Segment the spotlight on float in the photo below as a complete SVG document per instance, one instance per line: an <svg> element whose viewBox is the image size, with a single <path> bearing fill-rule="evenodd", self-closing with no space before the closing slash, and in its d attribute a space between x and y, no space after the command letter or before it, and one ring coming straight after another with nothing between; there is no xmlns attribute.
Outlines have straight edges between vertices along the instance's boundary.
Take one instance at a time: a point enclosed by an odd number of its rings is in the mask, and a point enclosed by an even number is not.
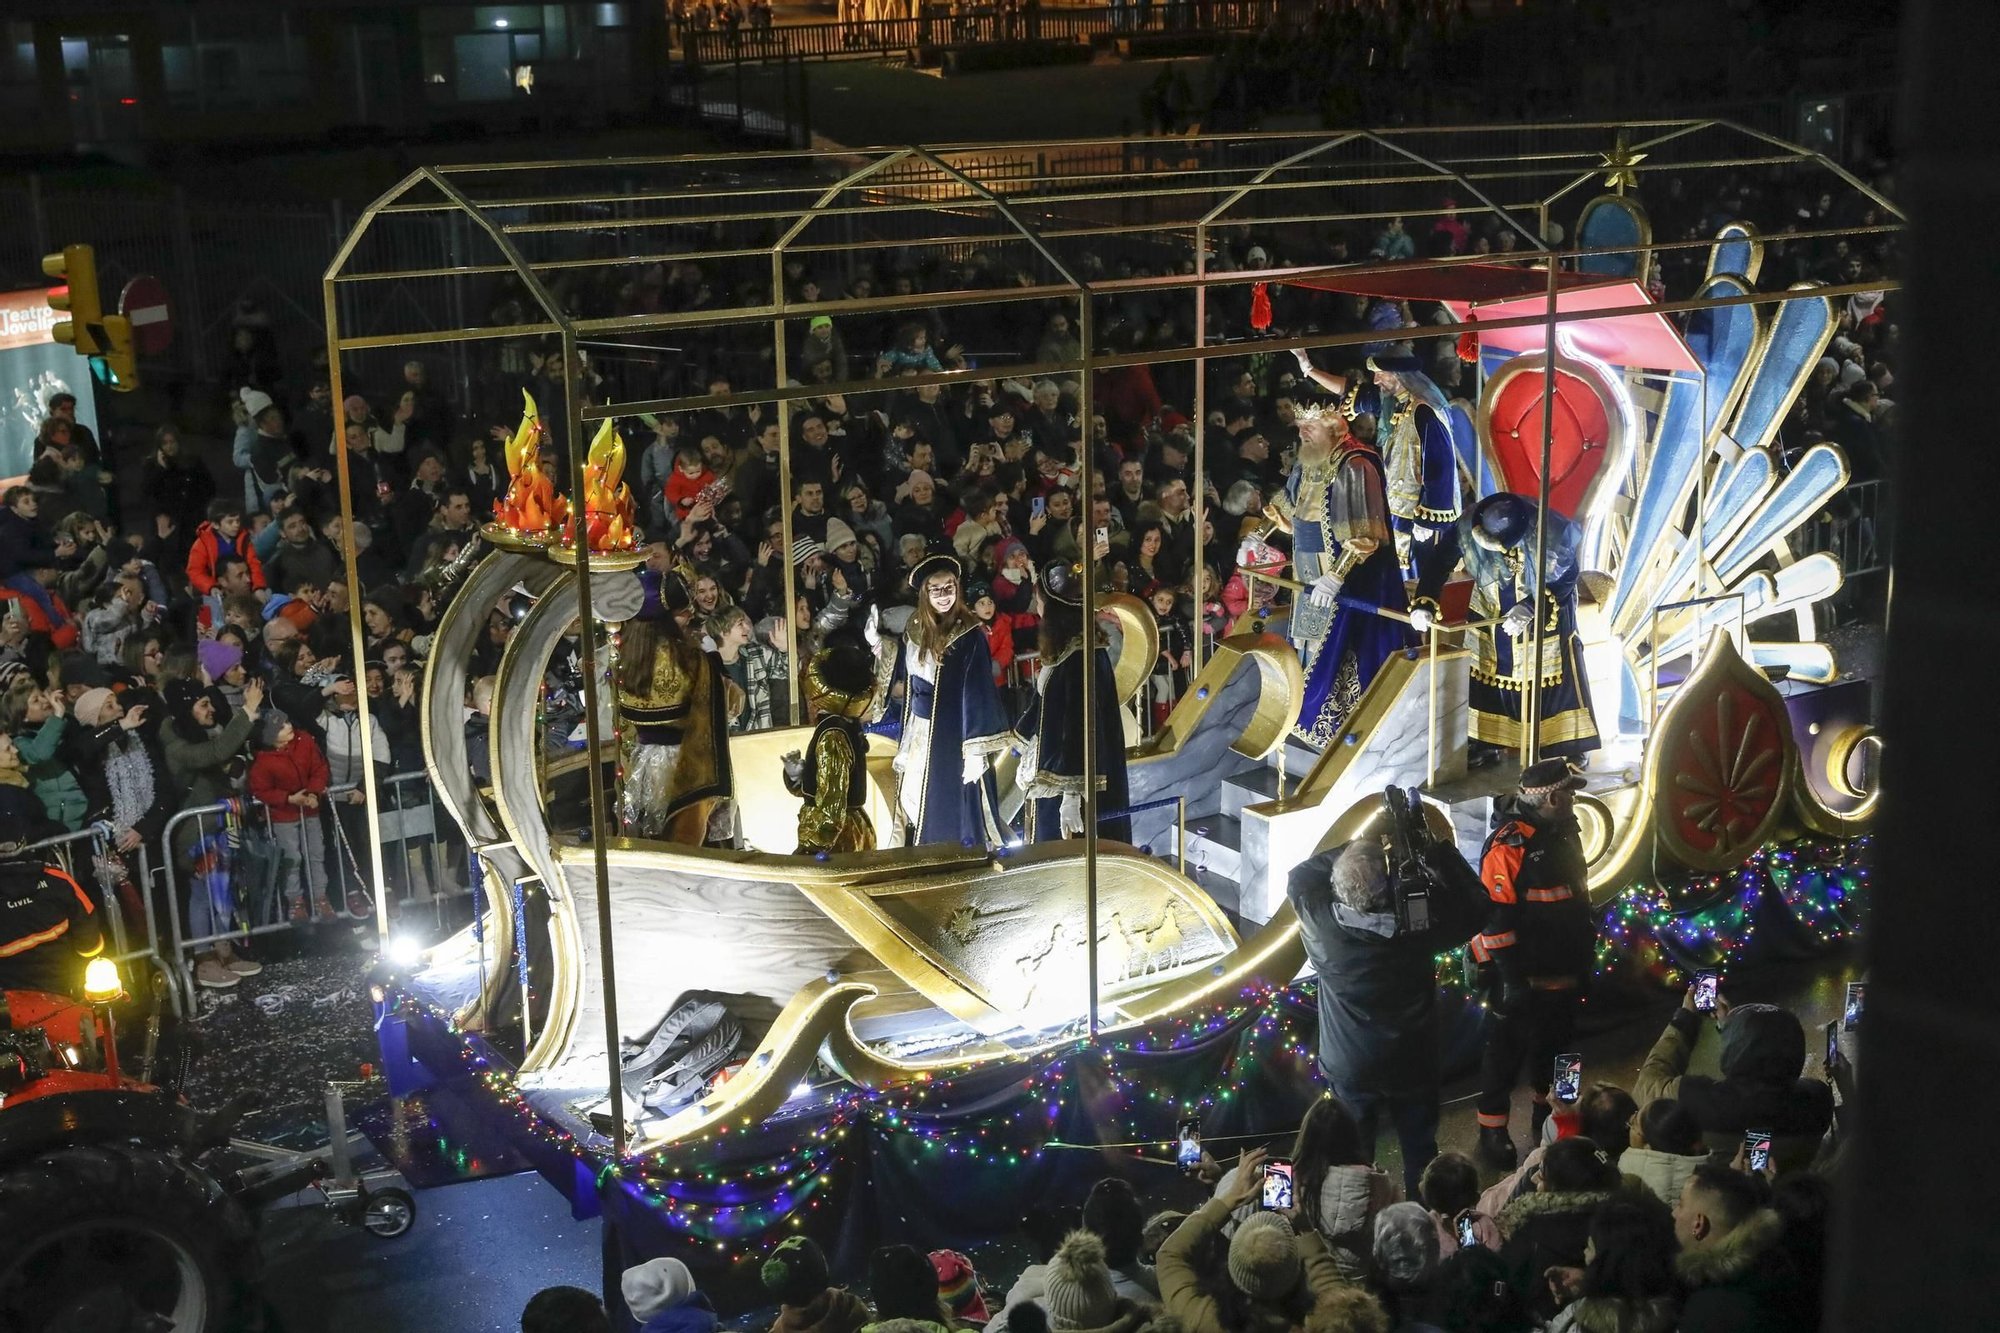
<svg viewBox="0 0 2000 1333"><path fill-rule="evenodd" d="M415 937L408 935L398 935L391 939L386 950L386 955L390 962L398 967L407 968L414 966L421 960L423 946Z"/></svg>
<svg viewBox="0 0 2000 1333"><path fill-rule="evenodd" d="M107 1003L118 998L123 992L123 984L116 965L111 959L99 957L89 961L84 971L84 996L87 1002L94 1004Z"/></svg>
<svg viewBox="0 0 2000 1333"><path fill-rule="evenodd" d="M808 1082L802 1081L795 1085L791 1094L793 1099L810 1097L813 1093L813 1086Z"/></svg>

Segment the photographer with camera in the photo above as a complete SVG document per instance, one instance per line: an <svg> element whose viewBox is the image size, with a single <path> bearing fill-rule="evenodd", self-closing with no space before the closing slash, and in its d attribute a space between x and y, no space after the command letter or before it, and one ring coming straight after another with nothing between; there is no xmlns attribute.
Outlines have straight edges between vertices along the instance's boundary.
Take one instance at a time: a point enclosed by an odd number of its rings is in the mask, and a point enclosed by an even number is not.
<svg viewBox="0 0 2000 1333"><path fill-rule="evenodd" d="M1385 795L1385 820L1350 842L1317 855L1292 870L1287 889L1318 984L1319 1065L1334 1094L1356 1112L1363 1149L1372 1151L1380 1116L1386 1110L1402 1146L1406 1188L1413 1198L1424 1167L1436 1156L1439 1085L1435 954L1464 944L1480 927L1487 901L1472 870L1450 842L1431 838L1417 802L1393 787Z"/></svg>
<svg viewBox="0 0 2000 1333"><path fill-rule="evenodd" d="M1524 770L1518 792L1495 800L1492 829L1482 853L1480 879L1488 898L1485 926L1471 944L1492 1011L1482 1059L1478 1112L1480 1153L1494 1166L1512 1171L1518 1155L1508 1127L1512 1092L1524 1060L1528 1061L1535 1101L1530 1135L1537 1144L1551 1107L1548 1100L1555 1057L1569 1049L1577 1012L1595 968L1595 926L1589 904L1586 867L1574 805L1583 778L1562 758L1548 758Z"/></svg>

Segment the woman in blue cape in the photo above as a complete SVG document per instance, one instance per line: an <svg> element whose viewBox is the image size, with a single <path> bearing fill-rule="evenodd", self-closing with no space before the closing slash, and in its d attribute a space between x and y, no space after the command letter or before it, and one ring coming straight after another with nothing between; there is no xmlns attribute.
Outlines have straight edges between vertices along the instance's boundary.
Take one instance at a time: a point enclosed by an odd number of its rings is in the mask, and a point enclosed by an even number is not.
<svg viewBox="0 0 2000 1333"><path fill-rule="evenodd" d="M1095 693L1096 769L1100 811L1123 811L1130 805L1122 718L1109 649L1096 633L1094 650L1085 654L1080 565L1052 560L1042 574L1038 605L1042 669L1038 672L1035 694L1016 727L1021 753L1018 780L1026 800L1026 835L1031 842L1055 840L1083 833L1086 772L1083 758L1085 661ZM1130 818L1122 815L1098 823L1100 837L1130 842Z"/></svg>
<svg viewBox="0 0 2000 1333"><path fill-rule="evenodd" d="M928 556L911 571L910 582L918 600L896 655L885 700L901 694L901 732L894 767L899 777L897 808L909 827L906 845L956 843L967 846L991 846L1003 842L993 763L1012 741L994 683L991 656L979 622L963 601L961 563L950 554Z"/></svg>
<svg viewBox="0 0 2000 1333"><path fill-rule="evenodd" d="M1374 449L1334 425L1335 407L1308 407L1297 414L1301 438L1298 461L1283 500L1266 511L1294 539L1295 569L1306 588L1294 609L1295 633L1305 654L1306 682L1296 733L1309 744L1322 749L1338 735L1364 691L1390 655L1414 645L1415 638L1404 623L1374 613L1374 606L1398 612L1406 610L1406 594L1391 532L1381 457Z"/></svg>

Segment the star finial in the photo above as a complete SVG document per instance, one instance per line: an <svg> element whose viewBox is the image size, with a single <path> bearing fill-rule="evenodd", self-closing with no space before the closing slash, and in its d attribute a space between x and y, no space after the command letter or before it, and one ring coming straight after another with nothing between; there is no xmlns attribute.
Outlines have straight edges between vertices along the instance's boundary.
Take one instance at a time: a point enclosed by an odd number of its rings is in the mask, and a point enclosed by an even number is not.
<svg viewBox="0 0 2000 1333"><path fill-rule="evenodd" d="M1605 179L1605 185L1616 190L1621 196L1627 188L1636 188L1637 178L1632 168L1647 158L1648 154L1634 151L1628 146L1625 133L1621 131L1618 135L1614 149L1610 154L1600 154L1603 166L1608 169Z"/></svg>

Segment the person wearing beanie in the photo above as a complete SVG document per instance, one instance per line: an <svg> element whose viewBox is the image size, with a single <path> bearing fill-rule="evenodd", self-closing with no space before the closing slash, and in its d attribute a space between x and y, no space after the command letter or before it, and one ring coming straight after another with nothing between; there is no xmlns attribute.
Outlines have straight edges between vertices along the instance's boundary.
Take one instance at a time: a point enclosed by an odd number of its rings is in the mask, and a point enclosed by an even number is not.
<svg viewBox="0 0 2000 1333"><path fill-rule="evenodd" d="M1222 1248L1221 1234L1234 1209L1255 1203L1261 1196L1265 1150L1253 1148L1238 1162L1233 1186L1189 1215L1158 1249L1156 1269L1164 1312L1180 1320L1186 1333L1243 1333L1247 1328L1269 1333L1300 1328L1315 1302L1343 1289L1343 1280L1327 1254L1324 1240L1314 1230L1297 1231L1296 1213L1256 1212L1227 1242L1227 1280L1230 1290L1222 1292L1201 1257Z"/></svg>
<svg viewBox="0 0 2000 1333"><path fill-rule="evenodd" d="M1051 1259L1044 1277L1044 1292L1038 1303L1046 1313L1052 1333L1074 1333L1078 1330L1107 1330L1116 1333L1134 1333L1148 1319L1151 1308L1121 1297L1116 1290L1102 1239L1090 1230L1076 1230L1067 1237Z"/></svg>
<svg viewBox="0 0 2000 1333"><path fill-rule="evenodd" d="M211 638L198 641L196 649L198 661L210 684L220 684L229 671L243 660L243 650L235 644L224 640Z"/></svg>
<svg viewBox="0 0 2000 1333"><path fill-rule="evenodd" d="M264 704L264 686L254 679L245 685L242 704L223 722L219 721L217 691L187 680L172 680L164 687L169 719L160 732L168 774L182 798L183 810L211 805L238 794L244 770L240 761ZM234 862L221 821L188 819L176 825L171 839L176 863L186 868L189 882L188 938L202 938L229 930L240 913L248 926L247 904L235 902L230 870ZM240 977L259 974L262 966L237 954L229 941L220 940L196 963L196 983L208 989L232 989Z"/></svg>
<svg viewBox="0 0 2000 1333"><path fill-rule="evenodd" d="M876 1318L862 1333L885 1333L885 1325L906 1323L927 1333L949 1333L953 1326L940 1297L937 1271L928 1257L910 1246L898 1244L880 1247L869 1257L868 1282Z"/></svg>
<svg viewBox="0 0 2000 1333"><path fill-rule="evenodd" d="M313 915L328 918L334 914L325 897L325 837L320 813L328 788L328 765L314 738L297 729L282 709L266 709L256 725L256 752L249 770L248 793L265 807L279 854L278 881L292 921L307 920L307 896L311 896Z"/></svg>
<svg viewBox="0 0 2000 1333"><path fill-rule="evenodd" d="M968 1326L983 1325L990 1317L976 1270L970 1259L960 1252L946 1249L931 1252L929 1258L938 1276L940 1298L955 1323Z"/></svg>
<svg viewBox="0 0 2000 1333"><path fill-rule="evenodd" d="M807 1236L791 1236L778 1245L761 1267L760 1277L767 1292L781 1303L770 1333L856 1333L872 1319L865 1301L843 1288L831 1286L828 1263L819 1246Z"/></svg>
<svg viewBox="0 0 2000 1333"><path fill-rule="evenodd" d="M692 1273L682 1260L663 1256L624 1270L619 1287L627 1308L642 1333L714 1333L719 1321L709 1300L696 1289Z"/></svg>

